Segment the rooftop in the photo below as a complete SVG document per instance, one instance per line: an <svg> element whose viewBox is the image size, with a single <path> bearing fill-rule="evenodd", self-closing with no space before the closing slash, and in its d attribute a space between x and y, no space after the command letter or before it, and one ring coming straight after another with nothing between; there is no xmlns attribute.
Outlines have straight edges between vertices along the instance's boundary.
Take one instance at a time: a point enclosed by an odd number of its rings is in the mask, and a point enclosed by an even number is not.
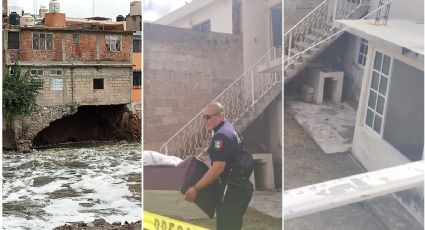
<svg viewBox="0 0 425 230"><path fill-rule="evenodd" d="M158 19L158 20L154 22L160 24L164 25L167 25L181 18L206 6L212 3L217 0L194 0L189 3L166 15Z"/></svg>
<svg viewBox="0 0 425 230"><path fill-rule="evenodd" d="M411 20L393 20L389 19L386 25L375 25L375 20L339 20L335 22L335 25L340 28L349 27L346 31L355 35L366 39L372 42L394 50L399 50L404 54L411 52L413 52L419 55L421 60L423 61L424 51L424 27L423 23L419 23Z"/></svg>

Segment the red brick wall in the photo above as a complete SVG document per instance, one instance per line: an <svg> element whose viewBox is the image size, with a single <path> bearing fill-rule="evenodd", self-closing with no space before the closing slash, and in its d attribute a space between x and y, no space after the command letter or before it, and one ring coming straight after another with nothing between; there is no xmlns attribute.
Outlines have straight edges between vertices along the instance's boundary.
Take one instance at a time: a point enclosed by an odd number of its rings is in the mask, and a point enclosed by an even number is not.
<svg viewBox="0 0 425 230"><path fill-rule="evenodd" d="M33 31L20 31L20 50L8 50L11 63L18 57L18 61L66 61L64 62L73 61L96 61L97 54L96 45L96 36L98 36L99 48L99 61L130 62L130 58L132 43L132 34L125 34L121 35L122 41L122 50L119 52L111 52L106 50L105 39L105 33L90 33L66 31L67 32L52 32L54 35L53 50L32 50L32 35ZM80 41L79 45L73 45L72 34L76 34L80 34ZM65 34L65 46L66 60L63 60L62 39L62 34Z"/></svg>
<svg viewBox="0 0 425 230"><path fill-rule="evenodd" d="M17 53L18 60L21 61L62 61L62 54L61 35L58 33L53 33L53 50L32 50L32 31L20 31L20 49ZM16 50L8 51L11 55L11 61L13 61L16 54Z"/></svg>
<svg viewBox="0 0 425 230"><path fill-rule="evenodd" d="M131 34L127 35L123 35L121 36L122 42L122 50L119 52L115 52L107 51L105 43L105 34L100 34L99 37L99 42L100 48L99 46L100 55L100 59L104 61L121 61L126 62L130 61L130 57L132 42L132 36Z"/></svg>
<svg viewBox="0 0 425 230"><path fill-rule="evenodd" d="M80 35L79 38L80 36L79 44L73 44L73 35L73 33L66 34L66 50L67 56L66 54L67 61L96 61L96 34L90 33L92 34L86 33L74 33Z"/></svg>

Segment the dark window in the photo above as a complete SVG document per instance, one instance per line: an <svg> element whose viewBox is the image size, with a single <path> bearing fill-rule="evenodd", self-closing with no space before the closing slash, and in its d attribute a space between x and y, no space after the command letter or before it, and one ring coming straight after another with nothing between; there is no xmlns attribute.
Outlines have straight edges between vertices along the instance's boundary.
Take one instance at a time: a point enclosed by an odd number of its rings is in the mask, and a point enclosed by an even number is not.
<svg viewBox="0 0 425 230"><path fill-rule="evenodd" d="M19 33L17 32L9 32L8 35L8 49L19 49L20 46L19 41L20 43L19 38Z"/></svg>
<svg viewBox="0 0 425 230"><path fill-rule="evenodd" d="M73 44L79 44L80 42L80 35L78 34L74 34L72 35L73 37Z"/></svg>
<svg viewBox="0 0 425 230"><path fill-rule="evenodd" d="M211 24L209 19L208 21L206 21L198 25L194 26L193 25L193 29L205 32L211 32Z"/></svg>
<svg viewBox="0 0 425 230"><path fill-rule="evenodd" d="M140 53L141 51L141 40L133 40L133 52Z"/></svg>
<svg viewBox="0 0 425 230"><path fill-rule="evenodd" d="M139 71L133 71L133 88L136 89L140 89L141 87L141 79L142 73L139 69Z"/></svg>
<svg viewBox="0 0 425 230"><path fill-rule="evenodd" d="M53 48L53 34L39 33L33 33L33 49L38 50L52 50Z"/></svg>
<svg viewBox="0 0 425 230"><path fill-rule="evenodd" d="M40 69L31 69L30 72L30 76L42 76L44 75L44 71Z"/></svg>
<svg viewBox="0 0 425 230"><path fill-rule="evenodd" d="M43 88L44 84L44 80L40 78L34 77L30 80L32 80L32 84L36 87L36 90L43 90L44 86Z"/></svg>
<svg viewBox="0 0 425 230"><path fill-rule="evenodd" d="M93 89L104 89L104 79L93 79Z"/></svg>

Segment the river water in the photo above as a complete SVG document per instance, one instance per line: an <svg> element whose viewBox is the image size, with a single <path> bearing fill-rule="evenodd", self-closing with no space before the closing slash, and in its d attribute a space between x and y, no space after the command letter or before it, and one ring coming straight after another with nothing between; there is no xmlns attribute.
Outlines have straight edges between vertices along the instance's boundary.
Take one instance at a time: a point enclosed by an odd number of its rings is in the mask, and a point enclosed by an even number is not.
<svg viewBox="0 0 425 230"><path fill-rule="evenodd" d="M50 229L69 222L92 221L96 218L104 218L107 222L122 221L134 222L141 219L141 172L142 168L140 144L114 143L97 143L93 142L74 146L64 146L40 150L36 150L30 154L19 154L12 152L3 152L3 191L2 195L3 201L3 229Z"/></svg>

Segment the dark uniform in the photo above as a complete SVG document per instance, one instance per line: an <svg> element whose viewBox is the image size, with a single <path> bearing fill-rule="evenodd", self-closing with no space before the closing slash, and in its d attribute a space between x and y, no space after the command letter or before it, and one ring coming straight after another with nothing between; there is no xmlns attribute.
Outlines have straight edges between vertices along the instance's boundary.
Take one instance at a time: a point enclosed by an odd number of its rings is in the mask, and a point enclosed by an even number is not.
<svg viewBox="0 0 425 230"><path fill-rule="evenodd" d="M244 186L233 186L229 185L225 194L225 195L218 205L216 210L217 220L217 230L236 230L241 229L242 223L242 218L247 208L252 196L253 188L252 184L248 181ZM240 139L236 130L227 120L223 120L218 126L214 128L214 135L208 151L212 164L215 161L226 161L226 167L220 176L220 180L224 186L225 185L230 169L231 164L236 160L238 154L241 154L242 146L241 139Z"/></svg>

